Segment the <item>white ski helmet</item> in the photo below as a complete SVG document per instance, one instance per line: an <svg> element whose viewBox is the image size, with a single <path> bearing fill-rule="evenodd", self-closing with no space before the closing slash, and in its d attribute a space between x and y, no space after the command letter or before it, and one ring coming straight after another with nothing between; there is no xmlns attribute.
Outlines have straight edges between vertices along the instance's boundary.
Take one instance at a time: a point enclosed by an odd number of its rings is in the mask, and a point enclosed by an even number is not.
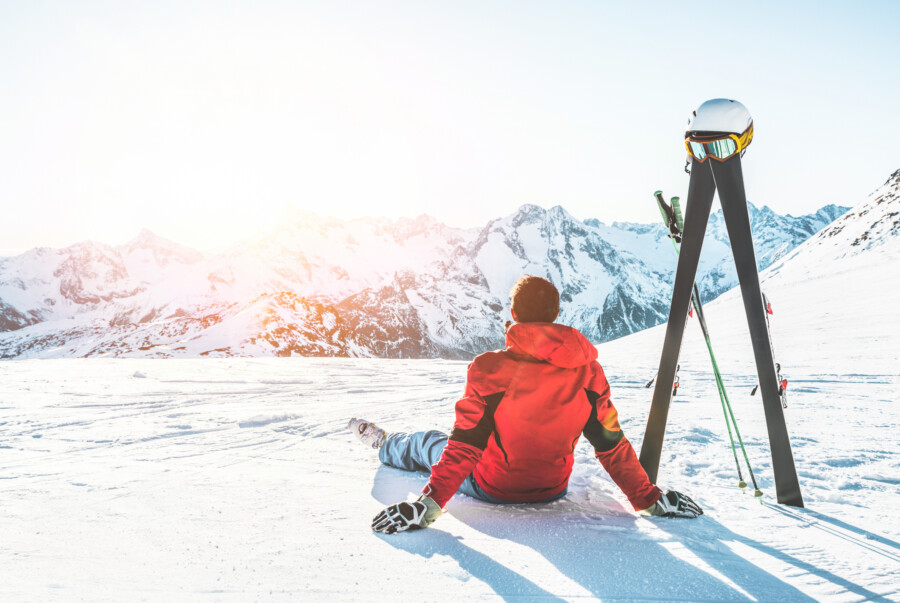
<svg viewBox="0 0 900 603"><path fill-rule="evenodd" d="M688 122L686 137L693 133L720 133L741 135L752 126L752 119L746 107L738 101L727 99L713 99L704 102L694 111Z"/></svg>

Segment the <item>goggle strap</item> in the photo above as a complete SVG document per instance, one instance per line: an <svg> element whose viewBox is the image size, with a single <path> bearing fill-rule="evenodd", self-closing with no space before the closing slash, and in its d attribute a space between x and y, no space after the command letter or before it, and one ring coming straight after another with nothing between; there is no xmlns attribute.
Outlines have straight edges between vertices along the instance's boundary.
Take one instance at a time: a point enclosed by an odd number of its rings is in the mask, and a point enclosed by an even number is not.
<svg viewBox="0 0 900 603"><path fill-rule="evenodd" d="M699 140L693 141L689 138L685 138L685 143L688 154L692 157L696 158L701 162L705 161L708 157L712 157L721 161L724 161L738 153L743 157L743 153L746 149L746 145L742 145L741 138L750 131L752 137L752 127L740 138L735 134L729 134L725 137L719 137L711 140L703 141ZM706 145L731 139L735 145L735 150L724 157L720 157L709 150ZM691 148L691 143L700 145L704 152L704 156L698 159Z"/></svg>
<svg viewBox="0 0 900 603"><path fill-rule="evenodd" d="M692 141L690 137L685 138L685 145L689 156L696 158L691 148L691 142L701 145L704 151L704 157L696 159L701 162L705 161L710 156L723 161L738 153L743 157L747 148L752 141L754 132L752 122L749 127L739 136L735 134L730 134L726 137L733 140L736 146L736 150L725 158L721 158L711 154L705 145L714 142L725 139L724 137L720 137L709 140L698 140ZM689 172L686 166L686 171Z"/></svg>

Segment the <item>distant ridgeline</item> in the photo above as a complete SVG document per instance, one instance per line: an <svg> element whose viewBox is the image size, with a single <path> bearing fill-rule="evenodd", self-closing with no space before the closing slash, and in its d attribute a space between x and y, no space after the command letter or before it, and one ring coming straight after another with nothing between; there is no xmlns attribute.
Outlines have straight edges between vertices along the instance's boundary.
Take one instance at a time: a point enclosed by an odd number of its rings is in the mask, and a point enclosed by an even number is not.
<svg viewBox="0 0 900 603"><path fill-rule="evenodd" d="M667 318L676 259L662 224L605 223L592 219L580 221L558 206L548 210L527 204L513 214L472 229L451 228L425 215L412 219L360 219L345 221L300 212L266 235L209 257L145 231L127 245L116 247L87 242L61 249L37 248L16 257L0 258L0 358L114 356L160 357L183 356L329 356L464 359L504 345L503 324L508 317L508 290L521 274L548 276L563 294L560 322L577 327L594 342L602 342L659 324ZM768 267L849 209L830 205L809 216L791 217L750 206L751 218L760 270ZM711 300L737 283L721 214L712 216L700 268L700 287L705 300Z"/></svg>

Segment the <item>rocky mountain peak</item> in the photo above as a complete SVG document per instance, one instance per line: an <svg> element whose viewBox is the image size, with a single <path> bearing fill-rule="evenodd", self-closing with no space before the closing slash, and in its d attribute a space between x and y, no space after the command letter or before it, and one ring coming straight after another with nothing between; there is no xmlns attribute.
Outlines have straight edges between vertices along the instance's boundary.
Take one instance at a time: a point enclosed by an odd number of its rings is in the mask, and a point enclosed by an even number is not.
<svg viewBox="0 0 900 603"><path fill-rule="evenodd" d="M889 186L891 185L896 186L900 186L900 168L891 175L885 183L884 186Z"/></svg>
<svg viewBox="0 0 900 603"><path fill-rule="evenodd" d="M523 204L511 215L500 221L508 223L511 227L515 228L523 224L536 223L544 222L548 211L538 205L530 204Z"/></svg>
<svg viewBox="0 0 900 603"><path fill-rule="evenodd" d="M564 221L581 222L571 214L564 208L560 205L555 205L547 212L548 216L552 219L560 221Z"/></svg>
<svg viewBox="0 0 900 603"><path fill-rule="evenodd" d="M155 234L147 228L143 228L138 235L125 244L119 247L118 251L124 256L137 251L150 251L159 264L165 266L171 261L176 261L189 264L203 260L203 254L198 251Z"/></svg>
<svg viewBox="0 0 900 603"><path fill-rule="evenodd" d="M126 246L141 247L152 247L157 245L157 242L163 239L147 228L142 228L137 236L127 243Z"/></svg>

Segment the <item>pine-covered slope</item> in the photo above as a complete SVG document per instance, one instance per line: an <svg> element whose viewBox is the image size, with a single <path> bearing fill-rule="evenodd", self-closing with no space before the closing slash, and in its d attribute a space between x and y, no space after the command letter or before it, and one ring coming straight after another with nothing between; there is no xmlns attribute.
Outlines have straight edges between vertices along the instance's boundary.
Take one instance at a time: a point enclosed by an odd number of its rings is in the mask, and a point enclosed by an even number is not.
<svg viewBox="0 0 900 603"><path fill-rule="evenodd" d="M494 220L481 229L453 229L427 216L398 220L374 219L338 220L300 212L285 217L277 228L210 257L147 232L118 248L90 242L61 249L36 249L15 257L0 259L0 357L133 356L158 357L178 356L287 355L466 358L503 345L503 323L508 316L508 291L518 277L527 273L549 277L562 290L562 322L578 327L594 342L610 340L663 322L667 314L675 261L662 225L604 224L596 220L580 221L558 206L548 210L527 204L513 214ZM751 209L760 264L764 266L784 255L843 210L832 205L806 217L779 216L767 208ZM700 271L709 299L734 285L730 254L720 218L713 215Z"/></svg>

